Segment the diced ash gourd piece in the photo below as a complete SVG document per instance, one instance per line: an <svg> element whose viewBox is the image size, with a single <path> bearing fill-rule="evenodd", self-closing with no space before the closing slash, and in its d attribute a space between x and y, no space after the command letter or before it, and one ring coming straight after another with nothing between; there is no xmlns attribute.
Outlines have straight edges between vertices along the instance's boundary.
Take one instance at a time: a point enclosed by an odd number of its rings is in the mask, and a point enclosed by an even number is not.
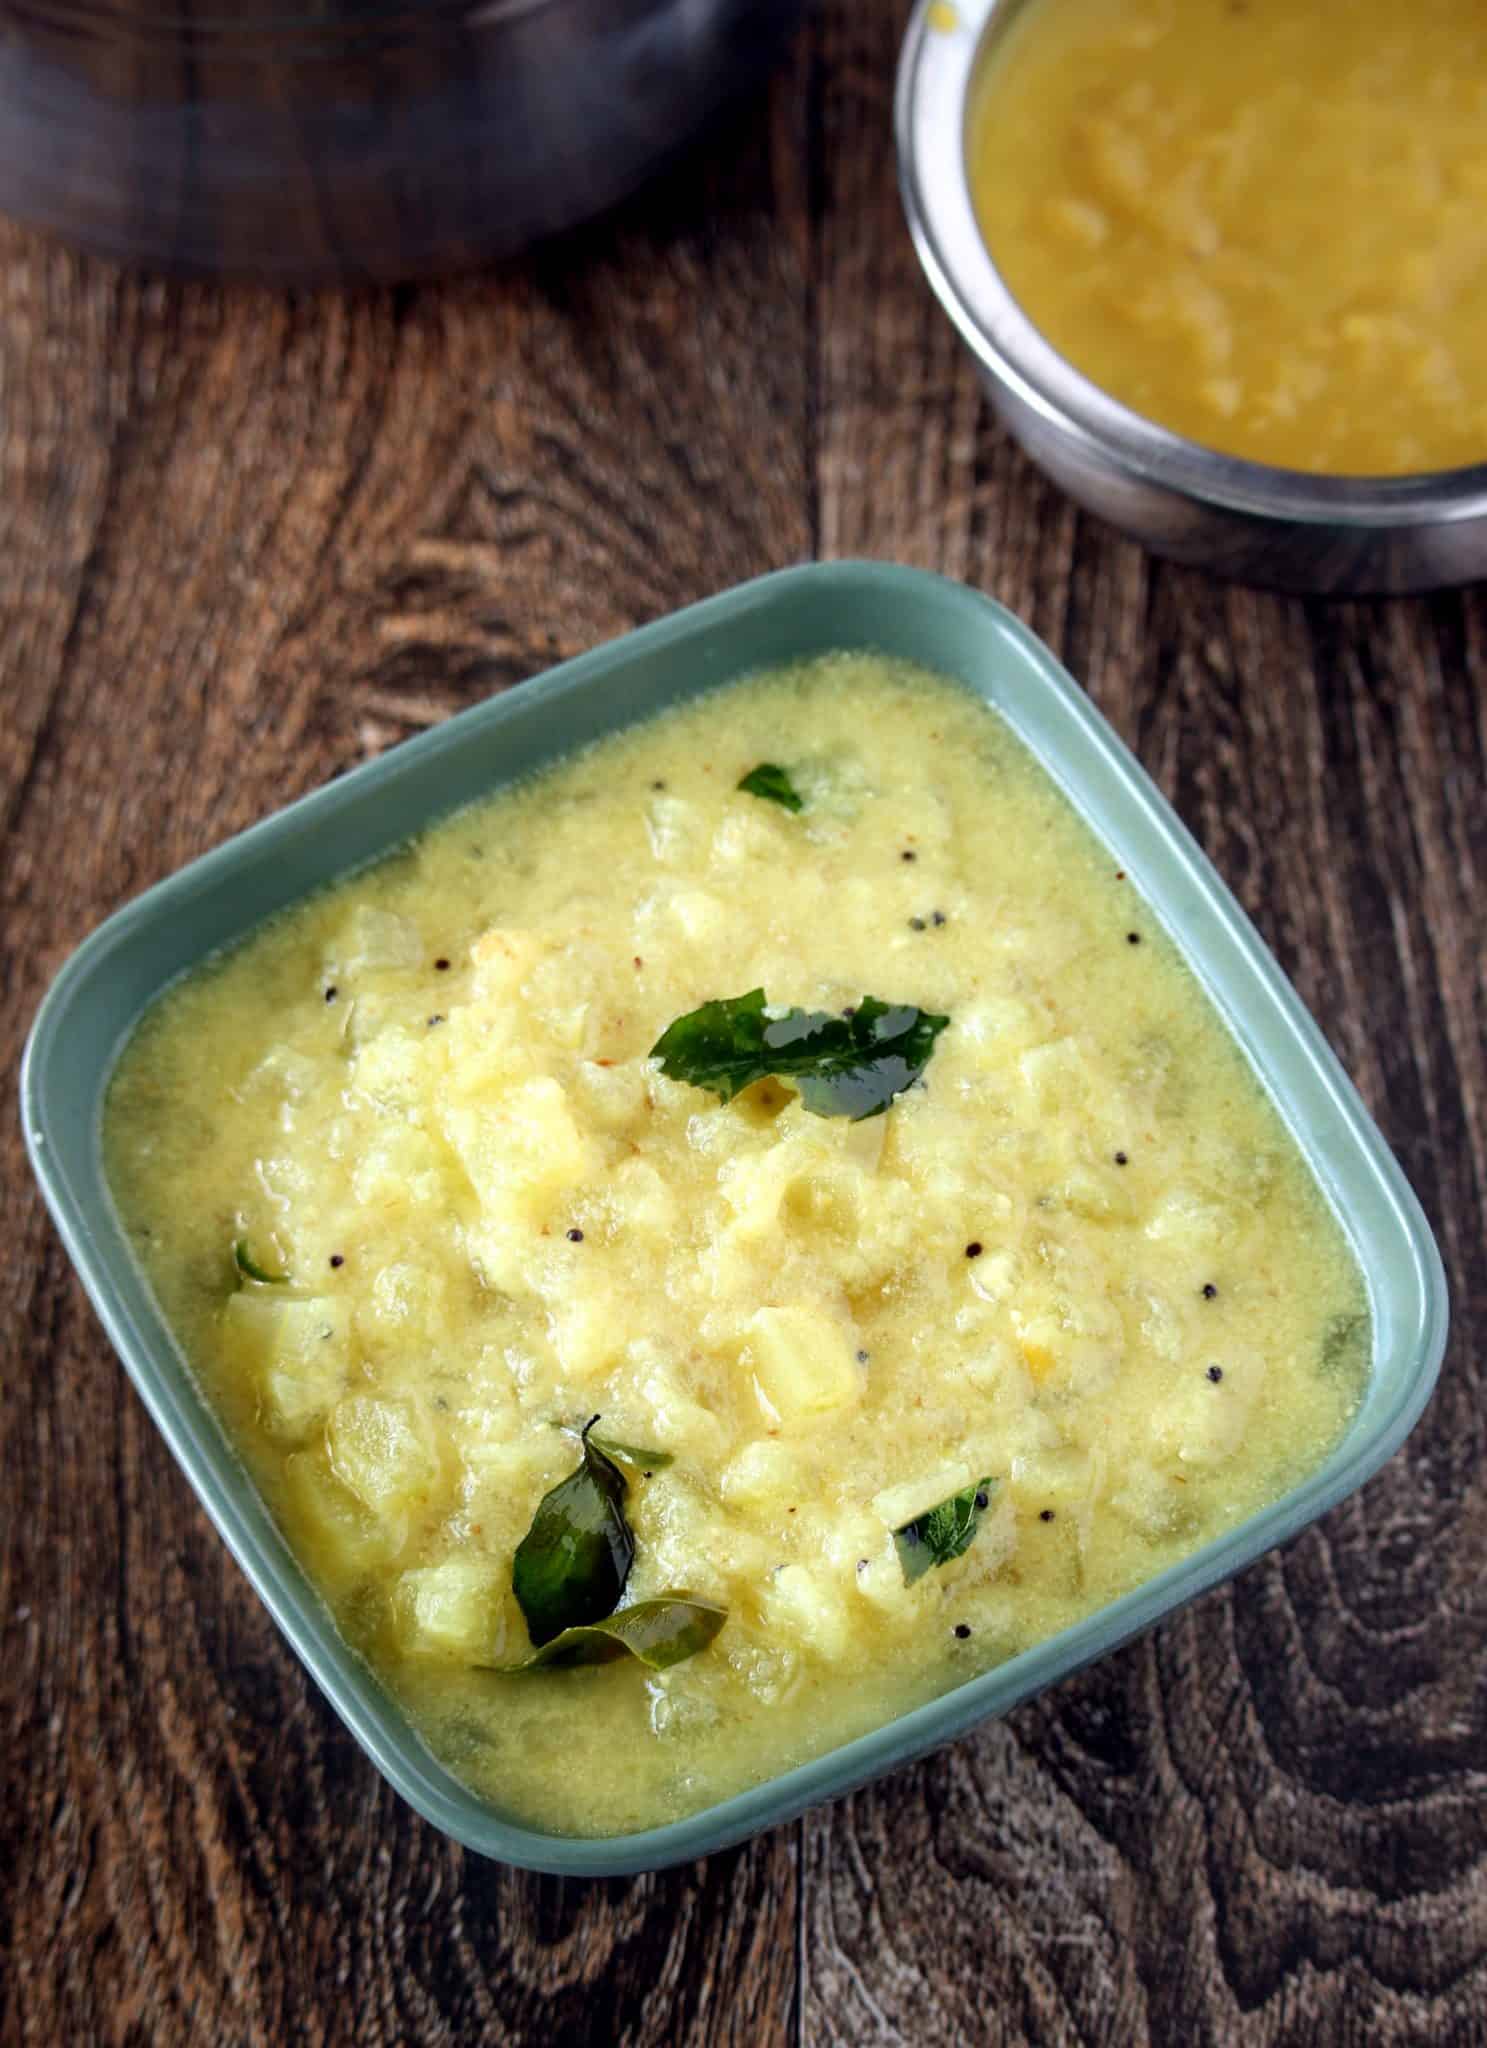
<svg viewBox="0 0 1487 2048"><path fill-rule="evenodd" d="M275 1435L290 1439L305 1436L337 1402L349 1382L353 1362L349 1316L345 1305L334 1298L286 1299L280 1295L258 1290L233 1293L224 1305L223 1347L258 1389L262 1420Z"/></svg>
<svg viewBox="0 0 1487 2048"><path fill-rule="evenodd" d="M637 1158L622 1160L609 1180L609 1193L618 1214L622 1216L627 1237L632 1232L659 1240L667 1238L679 1221L676 1200L661 1173L647 1161Z"/></svg>
<svg viewBox="0 0 1487 2048"><path fill-rule="evenodd" d="M850 1622L844 1602L822 1575L803 1565L791 1563L778 1568L772 1576L764 1596L763 1605L772 1630L784 1641L796 1640L826 1659L838 1660L846 1653L850 1639Z"/></svg>
<svg viewBox="0 0 1487 2048"><path fill-rule="evenodd" d="M710 847L712 862L725 869L745 863L761 863L780 859L791 843L778 823L759 806L751 806L748 812L737 812L724 817L713 834Z"/></svg>
<svg viewBox="0 0 1487 2048"><path fill-rule="evenodd" d="M1063 1176L1056 1189L1057 1201L1070 1212L1092 1223L1128 1222L1134 1213L1134 1205L1131 1199L1114 1181L1114 1176L1103 1176L1076 1165Z"/></svg>
<svg viewBox="0 0 1487 2048"><path fill-rule="evenodd" d="M246 1377L260 1373L270 1360L281 1326L282 1310L289 1305L280 1297L264 1291L237 1291L228 1296L223 1308L222 1334L224 1351L231 1363Z"/></svg>
<svg viewBox="0 0 1487 2048"><path fill-rule="evenodd" d="M780 1206L795 1166L791 1147L776 1143L758 1158L743 1158L726 1163L718 1183L733 1219L726 1227L731 1242L744 1245L769 1237L777 1229Z"/></svg>
<svg viewBox="0 0 1487 2048"><path fill-rule="evenodd" d="M793 1450L778 1441L765 1438L746 1443L732 1458L722 1473L721 1486L724 1498L729 1504L745 1508L770 1509L787 1499L798 1470Z"/></svg>
<svg viewBox="0 0 1487 2048"><path fill-rule="evenodd" d="M1032 1047L1044 1029L1030 1005L1013 996L984 997L957 1013L957 1026L964 1057L976 1068L985 1068L1000 1076L1004 1069L1009 1051Z"/></svg>
<svg viewBox="0 0 1487 2048"><path fill-rule="evenodd" d="M424 1038L393 1025L358 1050L354 1064L353 1075L355 1087L383 1105L406 1108L417 1103L427 1087Z"/></svg>
<svg viewBox="0 0 1487 2048"><path fill-rule="evenodd" d="M845 1323L823 1309L803 1305L760 1308L748 1321L746 1351L762 1401L784 1426L805 1422L856 1403L861 1393L861 1370L856 1361L856 1338Z"/></svg>
<svg viewBox="0 0 1487 2048"><path fill-rule="evenodd" d="M406 999L360 990L342 1006L341 1014L342 1041L353 1050L360 1050L373 1043L380 1034L402 1022L406 1014Z"/></svg>
<svg viewBox="0 0 1487 2048"><path fill-rule="evenodd" d="M662 794L651 797L646 804L645 823L650 849L656 861L664 865L681 861L692 848L702 827L702 815L695 805L682 798Z"/></svg>
<svg viewBox="0 0 1487 2048"><path fill-rule="evenodd" d="M621 1131L634 1123L644 1114L646 1101L646 1074L643 1062L629 1061L610 1066L586 1060L577 1068L576 1083L585 1114L606 1131Z"/></svg>
<svg viewBox="0 0 1487 2048"><path fill-rule="evenodd" d="M416 926L395 912L364 906L356 910L351 919L343 958L344 966L353 971L360 969L412 969L423 965L425 948Z"/></svg>
<svg viewBox="0 0 1487 2048"><path fill-rule="evenodd" d="M581 1383L593 1381L614 1366L623 1350L624 1332L618 1325L610 1304L602 1297L575 1290L565 1292L548 1306L548 1334L565 1378Z"/></svg>
<svg viewBox="0 0 1487 2048"><path fill-rule="evenodd" d="M1224 1348L1221 1365L1191 1371L1183 1384L1164 1399L1153 1411L1150 1428L1153 1443L1188 1467L1202 1469L1219 1466L1241 1447L1252 1409L1262 1389L1266 1372L1264 1356L1251 1348L1230 1343Z"/></svg>
<svg viewBox="0 0 1487 2048"><path fill-rule="evenodd" d="M649 958L649 948L682 945L717 945L722 941L727 925L727 908L716 895L705 890L671 887L651 893L638 912L636 926L637 943Z"/></svg>
<svg viewBox="0 0 1487 2048"><path fill-rule="evenodd" d="M637 1390L649 1414L646 1433L689 1457L706 1459L718 1456L726 1440L724 1426L708 1407L689 1393L677 1368L658 1363L644 1369L644 1377L638 1381Z"/></svg>
<svg viewBox="0 0 1487 2048"><path fill-rule="evenodd" d="M1155 1467L1145 1460L1133 1459L1122 1470L1123 1485L1110 1496L1109 1505L1131 1528L1150 1540L1160 1539L1170 1533L1175 1519L1182 1512L1182 1490L1174 1486L1169 1472Z"/></svg>
<svg viewBox="0 0 1487 2048"><path fill-rule="evenodd" d="M507 1654L506 1592L510 1574L500 1567L472 1558L450 1557L434 1565L404 1572L398 1580L392 1604L396 1633L406 1654L465 1662L498 1658Z"/></svg>
<svg viewBox="0 0 1487 2048"><path fill-rule="evenodd" d="M1163 1199L1145 1226L1145 1237L1170 1247L1173 1253L1205 1254L1224 1237L1227 1221L1224 1209L1187 1189L1177 1188Z"/></svg>
<svg viewBox="0 0 1487 2048"><path fill-rule="evenodd" d="M539 1228L552 1204L567 1190L596 1175L602 1162L598 1146L578 1127L559 1081L539 1075L445 1111L445 1129L494 1232ZM492 1275L502 1285L508 1256L516 1261L518 1285L522 1263L514 1249L493 1241L488 1254L500 1269Z"/></svg>
<svg viewBox="0 0 1487 2048"><path fill-rule="evenodd" d="M336 1404L326 1434L334 1472L374 1516L390 1525L426 1504L439 1476L438 1459L411 1401L354 1394Z"/></svg>
<svg viewBox="0 0 1487 2048"><path fill-rule="evenodd" d="M548 949L548 942L541 933L523 928L496 928L485 933L471 948L473 992L477 998L512 997Z"/></svg>
<svg viewBox="0 0 1487 2048"><path fill-rule="evenodd" d="M443 1200L448 1170L431 1136L398 1119L359 1149L352 1166L351 1187L355 1203L362 1209L379 1211L383 1216L404 1215L421 1205Z"/></svg>
<svg viewBox="0 0 1487 2048"><path fill-rule="evenodd" d="M1046 1113L1069 1112L1083 1106L1089 1094L1091 1075L1088 1063L1074 1039L1066 1037L1023 1053L1017 1063L1020 1076L1037 1108Z"/></svg>
<svg viewBox="0 0 1487 2048"><path fill-rule="evenodd" d="M285 1502L286 1528L295 1546L315 1556L318 1574L334 1588L357 1580L387 1557L394 1533L372 1516L329 1467L323 1451L295 1451L285 1463Z"/></svg>
<svg viewBox="0 0 1487 2048"><path fill-rule="evenodd" d="M395 1353L406 1346L409 1329L425 1331L433 1342L442 1346L450 1342L455 1334L448 1318L448 1282L440 1270L397 1259L382 1267L372 1283L370 1297L358 1311L357 1331L364 1341Z"/></svg>
<svg viewBox="0 0 1487 2048"><path fill-rule="evenodd" d="M1010 1481L1020 1503L1043 1510L1072 1509L1090 1497L1094 1481L1094 1472L1089 1455L1077 1449L1051 1448L1046 1450L1025 1452L1012 1459Z"/></svg>

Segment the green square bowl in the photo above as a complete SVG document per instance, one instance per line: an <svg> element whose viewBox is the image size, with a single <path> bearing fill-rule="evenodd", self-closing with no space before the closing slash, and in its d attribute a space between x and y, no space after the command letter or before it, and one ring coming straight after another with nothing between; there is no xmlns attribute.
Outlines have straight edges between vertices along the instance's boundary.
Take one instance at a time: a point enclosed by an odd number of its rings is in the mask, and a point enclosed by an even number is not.
<svg viewBox="0 0 1487 2048"><path fill-rule="evenodd" d="M21 1079L24 1126L34 1169L68 1251L132 1380L218 1530L292 1645L374 1764L426 1819L469 1847L514 1864L570 1875L622 1874L703 1856L919 1755L1075 1671L1292 1536L1365 1480L1399 1446L1426 1401L1443 1353L1448 1304L1440 1257L1415 1197L1337 1061L1228 890L1153 784L1050 653L1003 607L955 583L892 565L845 563L785 570L688 608L448 721L232 839L116 913L73 954L44 1001L31 1033ZM1366 1280L1375 1334L1368 1389L1344 1438L1311 1478L1246 1522L1081 1623L872 1733L682 1821L625 1836L575 1840L517 1825L464 1788L434 1760L388 1693L340 1637L210 1412L128 1246L104 1179L99 1126L111 1068L144 1009L178 976L307 892L387 851L440 816L580 745L748 671L843 647L874 648L954 676L1000 711L1050 772L1172 934L1269 1091L1344 1226Z"/></svg>

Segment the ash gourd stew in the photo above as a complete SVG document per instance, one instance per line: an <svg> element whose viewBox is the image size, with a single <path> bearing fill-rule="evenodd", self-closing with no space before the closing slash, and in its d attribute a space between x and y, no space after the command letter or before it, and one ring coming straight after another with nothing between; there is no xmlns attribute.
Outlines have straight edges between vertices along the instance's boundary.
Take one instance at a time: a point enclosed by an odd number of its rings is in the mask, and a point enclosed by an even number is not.
<svg viewBox="0 0 1487 2048"><path fill-rule="evenodd" d="M679 1817L867 1730L1074 1622L1252 1513L1321 1461L1358 1401L1370 1346L1363 1288L1339 1228L1264 1092L1136 891L999 717L954 685L895 661L852 653L746 680L584 752L434 829L392 858L304 903L168 993L127 1046L109 1092L108 1174L138 1254L203 1388L337 1621L451 1770L506 1811L550 1830L605 1835Z"/></svg>

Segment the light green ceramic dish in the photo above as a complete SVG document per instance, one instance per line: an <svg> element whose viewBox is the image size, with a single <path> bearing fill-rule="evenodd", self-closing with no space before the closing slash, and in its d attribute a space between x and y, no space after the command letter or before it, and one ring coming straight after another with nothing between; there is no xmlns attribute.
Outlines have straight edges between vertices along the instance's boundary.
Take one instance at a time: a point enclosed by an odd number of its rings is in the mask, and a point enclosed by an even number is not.
<svg viewBox="0 0 1487 2048"><path fill-rule="evenodd" d="M1299 1531L1366 1479L1400 1444L1430 1393L1443 1348L1448 1304L1439 1255L1417 1202L1337 1061L1232 897L1154 786L1047 650L1002 607L962 587L902 567L846 563L783 571L702 603L577 659L414 740L242 834L119 911L81 946L59 975L34 1024L22 1073L22 1113L34 1168L68 1250L128 1372L209 1514L281 1628L368 1755L421 1814L465 1845L513 1863L577 1876L629 1872L705 1855L916 1756L1068 1675ZM1347 1434L1320 1470L1281 1501L1088 1620L872 1734L688 1819L651 1831L604 1839L557 1838L510 1822L440 1768L375 1678L342 1641L206 1407L129 1251L103 1179L99 1117L112 1064L142 1011L170 981L306 892L389 849L439 815L582 743L746 671L847 645L877 648L955 676L998 708L1049 769L1179 943L1268 1088L1345 1226L1368 1284L1375 1338L1369 1389Z"/></svg>

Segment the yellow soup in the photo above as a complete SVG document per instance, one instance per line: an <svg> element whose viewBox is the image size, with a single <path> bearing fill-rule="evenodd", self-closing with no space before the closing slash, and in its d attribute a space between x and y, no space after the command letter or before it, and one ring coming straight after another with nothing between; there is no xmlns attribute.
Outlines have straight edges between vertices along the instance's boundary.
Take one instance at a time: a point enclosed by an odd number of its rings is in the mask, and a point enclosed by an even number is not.
<svg viewBox="0 0 1487 2048"><path fill-rule="evenodd" d="M1355 1407L1370 1345L1365 1295L1339 1229L1260 1087L1142 900L998 716L949 683L884 659L845 654L734 686L597 747L439 826L392 859L308 902L166 996L125 1051L107 1105L107 1167L133 1241L204 1388L335 1616L450 1767L509 1812L554 1830L601 1834L666 1821L823 1751L1069 1625L1251 1514L1317 1464ZM609 1494L634 1547L620 1610L686 1593L725 1617L713 1640L663 1670L633 1660L503 1675L534 1648L517 1578L550 1494L588 1463L576 1431L598 1415ZM725 1090L666 1072L651 1050L679 1017L762 987L773 1008L816 1013L823 1041L917 1019L920 1058L877 1073L888 1106L854 1121L811 1092L863 1081L853 1063Z"/></svg>
<svg viewBox="0 0 1487 2048"><path fill-rule="evenodd" d="M968 166L986 244L1012 292L1053 345L1094 382L1152 420L1222 452L1328 474L1397 474L1487 461L1487 9L1475 0L1029 0L988 54L972 110Z"/></svg>

